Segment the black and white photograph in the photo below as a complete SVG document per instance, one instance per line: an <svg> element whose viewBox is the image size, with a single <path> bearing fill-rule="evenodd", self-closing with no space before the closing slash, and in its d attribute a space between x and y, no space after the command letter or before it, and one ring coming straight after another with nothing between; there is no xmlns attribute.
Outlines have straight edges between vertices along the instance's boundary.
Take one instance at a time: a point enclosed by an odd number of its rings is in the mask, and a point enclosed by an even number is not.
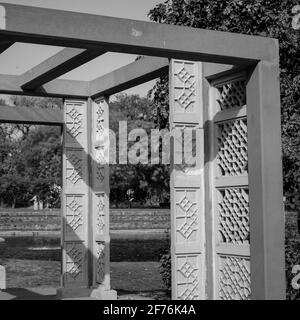
<svg viewBox="0 0 300 320"><path fill-rule="evenodd" d="M0 309L6 300L94 300L95 306L104 303L95 320L123 316L130 318L149 315L153 318L180 315L199 317L200 313L196 300L300 300L300 0L7 0L0 3Z"/></svg>

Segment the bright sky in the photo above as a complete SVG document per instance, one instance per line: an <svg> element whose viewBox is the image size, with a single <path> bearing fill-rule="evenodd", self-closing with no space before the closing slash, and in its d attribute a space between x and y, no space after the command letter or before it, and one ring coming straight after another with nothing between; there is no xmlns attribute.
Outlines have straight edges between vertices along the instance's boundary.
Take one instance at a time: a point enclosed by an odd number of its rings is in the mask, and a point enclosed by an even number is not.
<svg viewBox="0 0 300 320"><path fill-rule="evenodd" d="M70 11L74 11L118 17L150 21L146 14L157 4L163 2L163 0L5 0L1 2L16 4L20 4L32 6L50 8ZM63 48L28 44L15 44L2 54L0 60L0 73L13 74L21 74L42 61L61 50ZM133 55L114 53L108 53L62 76L61 78L70 79L92 80L97 77L114 70L133 61L137 56ZM131 89L126 92L139 94L142 96L146 94L148 90L152 87L154 81Z"/></svg>

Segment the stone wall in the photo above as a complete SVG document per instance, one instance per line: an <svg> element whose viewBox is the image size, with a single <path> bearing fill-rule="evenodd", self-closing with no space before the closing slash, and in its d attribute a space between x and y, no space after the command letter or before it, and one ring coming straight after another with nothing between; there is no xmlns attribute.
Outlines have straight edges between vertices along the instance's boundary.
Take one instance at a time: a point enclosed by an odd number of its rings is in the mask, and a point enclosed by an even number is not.
<svg viewBox="0 0 300 320"><path fill-rule="evenodd" d="M60 210L41 210L35 211L31 209L0 209L0 232L19 231L47 231L51 232L53 231L60 232ZM170 229L170 209L110 209L110 224L111 230L163 229ZM297 213L287 212L286 215L286 226L290 231L297 232Z"/></svg>
<svg viewBox="0 0 300 320"><path fill-rule="evenodd" d="M31 209L0 209L0 232L13 231L60 231L60 210L39 210L35 211Z"/></svg>
<svg viewBox="0 0 300 320"><path fill-rule="evenodd" d="M35 232L44 231L48 231L50 232L55 231L59 232L61 227L60 214L60 210L41 210L35 211L31 209L0 209L0 232L29 231ZM169 209L110 209L110 228L113 230L123 230L146 229L168 229L170 226L170 213Z"/></svg>

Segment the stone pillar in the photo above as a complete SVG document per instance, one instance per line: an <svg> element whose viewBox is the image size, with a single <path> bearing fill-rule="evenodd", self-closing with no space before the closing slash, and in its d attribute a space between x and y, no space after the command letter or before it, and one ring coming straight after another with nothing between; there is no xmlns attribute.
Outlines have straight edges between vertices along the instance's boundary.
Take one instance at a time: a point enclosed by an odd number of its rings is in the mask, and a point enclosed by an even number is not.
<svg viewBox="0 0 300 320"><path fill-rule="evenodd" d="M109 226L108 222L109 206L109 163L98 165L99 161L97 151L103 147L100 128L108 127L108 107L106 99L96 103L90 100L65 100L64 105L63 163L62 217L62 239L61 243L63 251L61 288L58 292L59 297L87 297L92 296L101 299L112 299L116 298L115 292L110 290L109 279ZM105 101L105 109L101 114L102 101ZM100 226L104 228L100 235ZM104 279L101 278L104 271Z"/></svg>
<svg viewBox="0 0 300 320"><path fill-rule="evenodd" d="M91 139L91 152L92 170L91 187L92 210L93 214L92 219L92 232L93 236L91 240L93 249L93 285L94 289L91 296L102 300L105 299L116 299L117 295L116 291L110 289L110 247L109 224L109 135L109 110L108 99L105 97L101 97L94 101L90 99L90 107L92 116Z"/></svg>
<svg viewBox="0 0 300 320"><path fill-rule="evenodd" d="M62 297L77 297L89 295L89 258L90 252L88 234L89 210L89 204L90 200L89 189L88 156L88 106L86 100L65 100L64 105L63 154L63 164L62 197L61 201L62 213L62 273L61 284L62 288L58 290L58 295Z"/></svg>
<svg viewBox="0 0 300 320"><path fill-rule="evenodd" d="M205 263L204 240L204 202L203 151L204 145L203 141L202 88L202 63L178 60L170 60L170 119L171 141L171 210L171 235L172 275L172 299L197 300L205 298ZM183 153L191 147L195 156L194 162L190 159L191 154L187 155Z"/></svg>
<svg viewBox="0 0 300 320"><path fill-rule="evenodd" d="M249 186L250 208L250 241L251 263L251 287L253 299L282 300L286 299L284 240L284 217L282 175L280 106L279 63L271 64L263 61L258 63L250 75L247 85L249 164Z"/></svg>

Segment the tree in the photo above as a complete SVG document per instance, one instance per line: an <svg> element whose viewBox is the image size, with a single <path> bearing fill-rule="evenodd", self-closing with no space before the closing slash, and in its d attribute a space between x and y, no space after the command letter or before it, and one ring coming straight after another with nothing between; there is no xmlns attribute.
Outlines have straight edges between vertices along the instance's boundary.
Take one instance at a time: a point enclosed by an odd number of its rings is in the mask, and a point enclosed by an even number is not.
<svg viewBox="0 0 300 320"><path fill-rule="evenodd" d="M300 31L292 29L292 8L298 4L299 0L227 0L223 1L211 0L168 0L159 4L149 12L150 19L155 22L193 27L206 29L272 37L279 39L280 51L280 67L282 118L283 162L284 184L284 190L289 206L294 208L300 204L300 131ZM151 92L156 110L154 114L156 124L160 127L167 127L168 121L168 78L160 79Z"/></svg>
<svg viewBox="0 0 300 320"><path fill-rule="evenodd" d="M28 125L10 124L1 124L0 129L0 191L1 205L7 204L13 206L27 206L31 198L36 195L41 200L45 200L55 205L59 204L60 195L58 190L61 183L61 147L60 128L55 127ZM62 104L61 99L36 98L12 96L10 100L15 105L25 107L34 107L41 108L46 107L61 108Z"/></svg>
<svg viewBox="0 0 300 320"><path fill-rule="evenodd" d="M118 164L110 166L110 181L111 191L110 196L111 202L117 206L120 204L128 203L127 192L130 188L133 192L133 197L135 202L139 202L143 205L153 205L154 203L161 202L169 198L169 167L164 165L149 165L139 164L135 165L131 164ZM128 95L123 93L116 96L116 100L110 103L110 128L116 133L117 139L117 155L118 153L118 140L119 136L118 131L119 120L127 121L127 128L128 132L137 128L143 128L150 138L151 131L155 126L152 119L153 104L149 98L142 98L137 95ZM129 148L135 143L130 141L127 148ZM149 147L150 150L150 142Z"/></svg>
<svg viewBox="0 0 300 320"><path fill-rule="evenodd" d="M26 168L26 173L31 179L31 193L37 196L39 200L42 200L48 202L56 186L61 186L61 140L61 129L58 127L39 126L31 130L26 140L23 140L21 147Z"/></svg>

